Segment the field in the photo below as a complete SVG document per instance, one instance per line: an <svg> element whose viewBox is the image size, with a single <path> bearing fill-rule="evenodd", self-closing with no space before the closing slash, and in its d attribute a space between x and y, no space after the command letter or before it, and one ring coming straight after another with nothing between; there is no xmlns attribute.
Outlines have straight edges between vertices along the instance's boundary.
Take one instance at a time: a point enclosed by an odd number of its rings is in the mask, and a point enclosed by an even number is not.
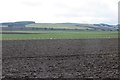
<svg viewBox="0 0 120 80"><path fill-rule="evenodd" d="M38 24L40 23L36 24L30 24L25 26L27 27L31 27L42 28L46 28L59 29L82 29L80 30L91 29L92 30L92 28L90 28L90 27L86 25L86 27L82 26L77 26L74 24L66 24L62 23L64 24L60 23L54 24L46 23Z"/></svg>
<svg viewBox="0 0 120 80"><path fill-rule="evenodd" d="M26 31L22 30L24 31L2 31L0 35L1 36L0 40L2 40L2 76L6 78L118 78L119 73L118 72L118 32L116 31L89 31L69 30L48 30L30 31Z"/></svg>
<svg viewBox="0 0 120 80"><path fill-rule="evenodd" d="M12 78L59 78L118 78L118 39L116 38L108 38L104 39L55 39L49 40L51 39L41 40L3 40L2 43L3 44L2 48L3 52L2 57L3 55L2 61L3 73L3 77Z"/></svg>
<svg viewBox="0 0 120 80"><path fill-rule="evenodd" d="M5 40L19 40L34 39L89 39L94 38L92 39L99 38L118 38L118 32L116 31L64 31L66 30L60 31L54 31L56 30L51 31L51 30L46 31L42 30L44 31L3 31L3 34L0 34L0 36L2 36L0 39Z"/></svg>

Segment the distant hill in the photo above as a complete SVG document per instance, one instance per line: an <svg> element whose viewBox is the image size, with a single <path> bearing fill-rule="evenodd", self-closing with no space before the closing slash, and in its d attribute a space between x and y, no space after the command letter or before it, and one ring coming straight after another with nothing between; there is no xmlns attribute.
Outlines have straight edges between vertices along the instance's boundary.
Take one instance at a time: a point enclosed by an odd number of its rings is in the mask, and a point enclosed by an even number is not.
<svg viewBox="0 0 120 80"><path fill-rule="evenodd" d="M117 31L118 29L118 25L111 25L102 23L98 24L90 24L76 23L36 23L33 21L19 21L15 22L5 22L0 24L4 27L3 30L80 30L84 31L86 30L89 31L87 30L92 31ZM7 28L8 27L10 28Z"/></svg>
<svg viewBox="0 0 120 80"><path fill-rule="evenodd" d="M25 27L25 25L32 24L36 23L33 21L19 21L17 22L9 22L1 23L2 26L15 27Z"/></svg>
<svg viewBox="0 0 120 80"><path fill-rule="evenodd" d="M93 30L91 31L96 30L109 31L113 31L118 30L118 26L116 25L100 24L89 24L75 23L36 23L34 24L30 24L26 25L26 27L37 28L51 29L70 29L83 30Z"/></svg>

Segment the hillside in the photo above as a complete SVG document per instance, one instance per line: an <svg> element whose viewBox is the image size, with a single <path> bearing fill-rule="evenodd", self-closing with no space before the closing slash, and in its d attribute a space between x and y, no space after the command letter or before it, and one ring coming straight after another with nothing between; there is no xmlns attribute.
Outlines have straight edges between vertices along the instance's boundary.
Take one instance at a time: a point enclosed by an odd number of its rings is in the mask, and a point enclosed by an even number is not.
<svg viewBox="0 0 120 80"><path fill-rule="evenodd" d="M118 25L114 25L104 24L103 23L99 24L90 24L76 23L36 23L33 21L20 21L16 22L8 22L0 23L1 24L0 27L1 25L3 32L5 30L9 31L10 30L74 30L89 31L118 31Z"/></svg>
<svg viewBox="0 0 120 80"><path fill-rule="evenodd" d="M50 29L64 29L62 30L66 29L65 30L69 29L80 30L92 30L92 31L96 30L109 31L114 31L118 30L118 27L115 25L101 24L87 24L73 23L37 23L33 24L29 24L25 26L28 27L33 28L37 28Z"/></svg>

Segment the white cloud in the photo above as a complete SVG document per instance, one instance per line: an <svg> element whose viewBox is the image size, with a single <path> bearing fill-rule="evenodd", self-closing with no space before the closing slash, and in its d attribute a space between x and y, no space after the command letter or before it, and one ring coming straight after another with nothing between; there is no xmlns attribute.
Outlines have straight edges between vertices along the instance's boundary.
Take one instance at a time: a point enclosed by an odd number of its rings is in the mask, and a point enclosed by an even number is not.
<svg viewBox="0 0 120 80"><path fill-rule="evenodd" d="M118 0L0 0L0 22L9 21L15 21L26 20L30 20L38 22L51 22L55 23L56 22L74 22L83 23L81 22L90 23L104 23L117 24L118 11Z"/></svg>

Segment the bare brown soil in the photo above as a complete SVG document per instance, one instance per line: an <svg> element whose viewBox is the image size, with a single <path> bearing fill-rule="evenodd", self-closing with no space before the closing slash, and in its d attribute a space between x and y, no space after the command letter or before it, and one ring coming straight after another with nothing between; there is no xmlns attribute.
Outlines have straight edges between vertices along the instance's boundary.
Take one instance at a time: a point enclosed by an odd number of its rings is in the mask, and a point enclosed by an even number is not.
<svg viewBox="0 0 120 80"><path fill-rule="evenodd" d="M9 40L3 40L2 52L3 60L2 58L3 73L3 77L9 76L10 77L24 77L26 76L32 78L36 77L39 78L118 78L118 39L81 39L71 40L65 39L63 40Z"/></svg>

